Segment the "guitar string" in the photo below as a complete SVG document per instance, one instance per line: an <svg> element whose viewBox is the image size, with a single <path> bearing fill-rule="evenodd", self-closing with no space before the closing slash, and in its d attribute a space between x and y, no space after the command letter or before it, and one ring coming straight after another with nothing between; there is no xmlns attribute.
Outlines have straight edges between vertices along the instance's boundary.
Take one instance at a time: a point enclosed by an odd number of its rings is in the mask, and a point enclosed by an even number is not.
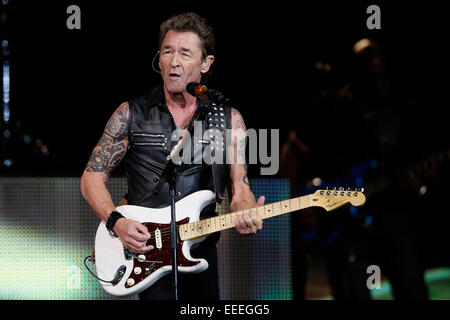
<svg viewBox="0 0 450 320"><path fill-rule="evenodd" d="M160 229L160 232L161 236L165 236L170 234L171 232L171 227L168 227ZM156 232L154 231L149 233L151 234L149 235L156 237ZM177 225L176 227L177 231L179 231L180 225ZM205 220L201 220L191 223L198 223L196 222L206 221L206 218ZM217 218L221 216L217 216L212 219L210 220L215 220L214 218ZM204 224L205 222L201 223ZM222 215L225 216L227 215ZM198 227L197 230L198 232ZM216 224L215 222L214 224ZM183 225L185 225L184 223ZM226 220L226 217L225 218Z"/></svg>
<svg viewBox="0 0 450 320"><path fill-rule="evenodd" d="M278 208L282 214L283 207L283 202L288 201L289 205L289 213L296 210L300 210L302 208L307 207L307 205L302 205L302 201L303 203L307 202L307 199L302 197L295 198L291 199L277 202L259 207L256 208L257 212L261 210L259 209L263 209L262 216L267 215L267 211L277 212ZM160 231L161 236L165 236L171 234L171 227L161 228ZM230 217L232 218L232 213L228 213L230 214L220 215L209 219L216 219L221 216L225 218ZM300 209L292 209L292 201L297 201ZM204 224L206 220L200 220L192 223L199 223ZM237 215L242 215L246 210L240 210L235 213L243 212ZM176 225L176 231L178 232L181 225ZM150 232L151 237L153 233L154 239L156 236L156 232ZM197 226L195 231L200 231ZM226 220L225 222L227 225L228 223ZM268 210L269 205L271 208ZM233 220L229 221L233 223ZM248 211L252 209L247 209ZM216 221L213 223L216 224ZM260 212L257 213L260 214ZM270 217L273 215L269 216ZM212 231L215 232L217 231Z"/></svg>
<svg viewBox="0 0 450 320"><path fill-rule="evenodd" d="M168 227L160 229L161 233L161 235L167 235L171 233L171 227ZM232 217L232 213L231 213L224 215L220 215L212 218L211 220L214 220L222 216L226 219L224 220L226 220L228 215L228 217ZM191 223L196 223L201 222L201 224L205 224L206 220L205 218L205 220L201 220ZM155 232L150 232L150 235L155 234ZM179 231L179 225L177 225L177 231ZM242 215L244 213L242 213L238 215ZM196 231L200 231L198 229L198 227ZM226 223L227 224L228 224L227 220ZM234 222L232 221L231 221L229 222ZM215 222L214 224L216 224ZM185 225L184 223L183 225Z"/></svg>
<svg viewBox="0 0 450 320"><path fill-rule="evenodd" d="M267 210L266 206L271 206L271 210L275 211L279 208L282 212L282 201L270 204L260 207L256 207L257 211L260 211L259 209L264 209L262 213L262 215L267 215ZM167 235L171 233L171 227L168 227L160 229L161 233L161 235ZM289 202L289 212L292 212L291 203L293 200L297 200L299 202L299 206L301 201L299 198L301 197L297 198L287 200L284 200ZM226 220L227 216L231 218L233 213L228 213L230 214L222 215ZM207 221L205 220L200 220L192 223L195 223L203 221ZM213 217L214 220L219 217L221 216L215 216L217 217ZM154 234L155 236L155 232L150 232L150 235ZM177 225L177 231L179 231L179 225ZM240 210L242 211L236 211L238 212L242 212L246 210ZM244 213L241 213L237 215L241 215ZM279 207L277 206L273 206L275 205L279 205ZM227 220L225 222L228 224ZM197 227L197 231L199 231L198 229ZM201 223L204 224L205 222ZM259 212L257 213L260 214ZM229 221L232 222L234 221Z"/></svg>
<svg viewBox="0 0 450 320"><path fill-rule="evenodd" d="M278 215L276 211L279 209L281 214L283 214L283 202L288 201L289 207L287 213L299 210L310 206L306 205L302 205L302 202L305 203L307 199L302 196L295 198L277 202L259 207L253 208L252 209L256 209L258 215L266 216L262 218L272 217ZM226 220L229 216L231 219L231 223L233 222L232 218L233 214L242 215L246 210L241 210L239 211L230 213L223 215L219 215L212 218L208 218L212 221L220 217L223 217L225 221L225 225L229 224ZM166 236L171 234L171 227L168 227L160 229L160 236ZM292 201L298 201L298 209L292 209ZM195 223L201 222L199 223L203 225L207 220L208 219L192 222L192 224ZM189 224L189 223L181 225L176 225L176 231L179 232L181 226ZM153 232L149 232L151 237L153 234L153 238L156 239L156 231L151 231ZM193 231L200 231L198 227ZM217 229L216 221L214 221L215 227ZM257 211L262 211L259 209L263 209L262 213ZM268 212L272 215L267 216ZM217 230L212 232L213 233L221 230ZM276 215L273 215L274 211ZM272 210L272 213L269 211Z"/></svg>
<svg viewBox="0 0 450 320"><path fill-rule="evenodd" d="M277 202L259 207L256 208L258 212L260 209L264 209L262 215L266 215L268 210L267 209L268 206L271 206L271 210L275 211L280 208L281 213L283 209L282 206L283 206L282 202L288 201L289 205L289 212L290 212L294 211L291 206L293 200L298 201L299 209L295 210L300 210L300 208L304 207L306 206L302 206L302 201L304 202L307 200L301 197L291 199ZM160 229L161 235L167 235L171 233L171 227L168 227ZM215 219L221 216L225 217L226 220L227 217L232 217L233 212L228 214L222 215L220 215L209 219ZM203 225L206 220L201 220L191 223L194 223L201 222ZM238 214L239 216L243 214L245 210L241 210L236 212L236 213L241 212L243 213ZM176 226L177 231L179 231L180 224ZM150 232L150 235L154 235L155 237L155 232ZM225 222L228 224L227 220ZM250 210L252 209L248 209L246 210ZM198 228L197 231L199 231Z"/></svg>
<svg viewBox="0 0 450 320"><path fill-rule="evenodd" d="M276 212L277 209L280 209L280 212L282 212L282 201L277 202L259 207L256 208L257 213L261 215L265 216L271 213L270 210L272 210L272 212ZM293 212L291 202L295 200L298 200L299 209L301 208L301 204L302 200L301 197L290 199L284 201L289 201L289 212ZM165 236L171 234L171 227L168 227L160 229L160 235ZM244 214L245 209L239 211L230 213L222 215L226 220L229 216L231 219L233 213L240 215ZM156 239L156 233L157 232L154 231L150 232L149 231L151 238L153 234L153 239ZM177 233L182 225L176 225ZM211 218L211 220L216 219L220 217L220 215L215 217ZM136 255L132 255L134 260L137 258L137 252ZM206 220L200 220L192 223L202 222L200 221L207 221ZM225 221L226 225L229 222ZM271 217L272 215L267 216ZM261 213L261 209L263 209L262 211ZM239 214L239 212L243 212ZM197 227L197 231L199 231L198 229ZM279 205L279 207L276 206ZM252 209L247 209L250 210Z"/></svg>

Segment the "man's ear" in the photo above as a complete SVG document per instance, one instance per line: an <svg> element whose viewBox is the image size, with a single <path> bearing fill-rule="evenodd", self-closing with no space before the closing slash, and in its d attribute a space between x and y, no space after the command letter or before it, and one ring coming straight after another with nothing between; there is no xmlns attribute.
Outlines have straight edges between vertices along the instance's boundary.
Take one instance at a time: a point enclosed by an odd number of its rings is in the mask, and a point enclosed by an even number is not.
<svg viewBox="0 0 450 320"><path fill-rule="evenodd" d="M201 65L201 72L203 73L207 73L209 70L211 66L214 61L215 57L212 55L208 55L203 61Z"/></svg>

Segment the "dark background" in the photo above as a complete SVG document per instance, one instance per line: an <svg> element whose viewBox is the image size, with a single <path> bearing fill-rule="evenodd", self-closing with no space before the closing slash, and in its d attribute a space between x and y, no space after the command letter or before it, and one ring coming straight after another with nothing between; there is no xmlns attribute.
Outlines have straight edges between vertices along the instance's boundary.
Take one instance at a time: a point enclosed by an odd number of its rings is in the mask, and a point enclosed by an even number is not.
<svg viewBox="0 0 450 320"><path fill-rule="evenodd" d="M80 175L92 149L98 140L109 117L119 104L158 84L160 77L151 69L151 61L156 52L159 24L172 14L185 11L194 11L206 17L216 30L217 53L209 86L219 89L231 99L244 116L248 128L280 128L282 142L289 129L297 127L310 103L320 88L327 86L316 76L314 65L316 61L328 62L332 67L332 85L344 84L349 74L352 45L364 36L378 41L383 45L394 68L392 76L399 87L419 101L429 117L420 124L421 128L442 137L442 113L446 104L439 95L446 90L444 83L447 65L444 50L447 37L443 17L444 9L437 4L420 5L407 2L377 3L381 9L381 30L368 30L366 26L366 7L373 2L347 3L318 2L297 4L285 1L248 3L241 1L213 2L168 2L160 3L133 1L112 3L108 1L56 1L36 2L15 0L1 8L8 16L2 27L2 37L9 40L11 75L11 126L20 121L22 133L29 133L33 141L40 138L50 151L43 161L18 161L9 169L2 167L4 174L13 171L18 175L25 170L30 174ZM66 26L66 7L75 3L81 7L81 30L68 30ZM327 131L321 119L310 119L318 124L313 136L319 139L339 133Z"/></svg>

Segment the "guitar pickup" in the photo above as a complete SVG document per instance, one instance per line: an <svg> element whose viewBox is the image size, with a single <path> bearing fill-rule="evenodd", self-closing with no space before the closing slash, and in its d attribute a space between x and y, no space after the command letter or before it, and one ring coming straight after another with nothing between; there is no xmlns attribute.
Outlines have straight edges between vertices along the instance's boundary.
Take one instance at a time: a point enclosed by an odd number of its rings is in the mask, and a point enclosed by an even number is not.
<svg viewBox="0 0 450 320"><path fill-rule="evenodd" d="M155 230L155 238L156 248L161 249L162 247L162 241L161 232L159 228Z"/></svg>

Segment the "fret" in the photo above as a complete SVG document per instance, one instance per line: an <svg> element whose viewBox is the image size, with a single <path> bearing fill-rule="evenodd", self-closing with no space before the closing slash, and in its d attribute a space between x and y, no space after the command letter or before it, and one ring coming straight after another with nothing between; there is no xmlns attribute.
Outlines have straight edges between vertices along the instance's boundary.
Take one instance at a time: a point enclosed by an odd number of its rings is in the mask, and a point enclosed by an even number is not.
<svg viewBox="0 0 450 320"><path fill-rule="evenodd" d="M300 200L300 198L289 199L291 207L293 211L296 211L301 209Z"/></svg>
<svg viewBox="0 0 450 320"><path fill-rule="evenodd" d="M209 233L208 226L209 222L208 224L207 218L206 220L200 220L201 222L201 230L206 233Z"/></svg>
<svg viewBox="0 0 450 320"><path fill-rule="evenodd" d="M231 219L233 222L234 225L234 222L236 219L238 215L236 212L232 212L231 215Z"/></svg>
<svg viewBox="0 0 450 320"><path fill-rule="evenodd" d="M213 221L214 225L214 230L217 231L218 229L217 217L214 217L210 219Z"/></svg>
<svg viewBox="0 0 450 320"><path fill-rule="evenodd" d="M228 225L230 229L234 224L234 219L232 218L232 214L228 214L226 215L228 219Z"/></svg>
<svg viewBox="0 0 450 320"><path fill-rule="evenodd" d="M220 230L222 230L226 229L227 224L226 223L226 215L222 215L218 217L220 217Z"/></svg>
<svg viewBox="0 0 450 320"><path fill-rule="evenodd" d="M208 226L208 221L206 220L200 220L201 222L201 227L200 227L203 232L208 233L209 233Z"/></svg>
<svg viewBox="0 0 450 320"><path fill-rule="evenodd" d="M266 205L262 206L264 207L264 217L262 218L269 218L273 216L273 205L271 204Z"/></svg>

